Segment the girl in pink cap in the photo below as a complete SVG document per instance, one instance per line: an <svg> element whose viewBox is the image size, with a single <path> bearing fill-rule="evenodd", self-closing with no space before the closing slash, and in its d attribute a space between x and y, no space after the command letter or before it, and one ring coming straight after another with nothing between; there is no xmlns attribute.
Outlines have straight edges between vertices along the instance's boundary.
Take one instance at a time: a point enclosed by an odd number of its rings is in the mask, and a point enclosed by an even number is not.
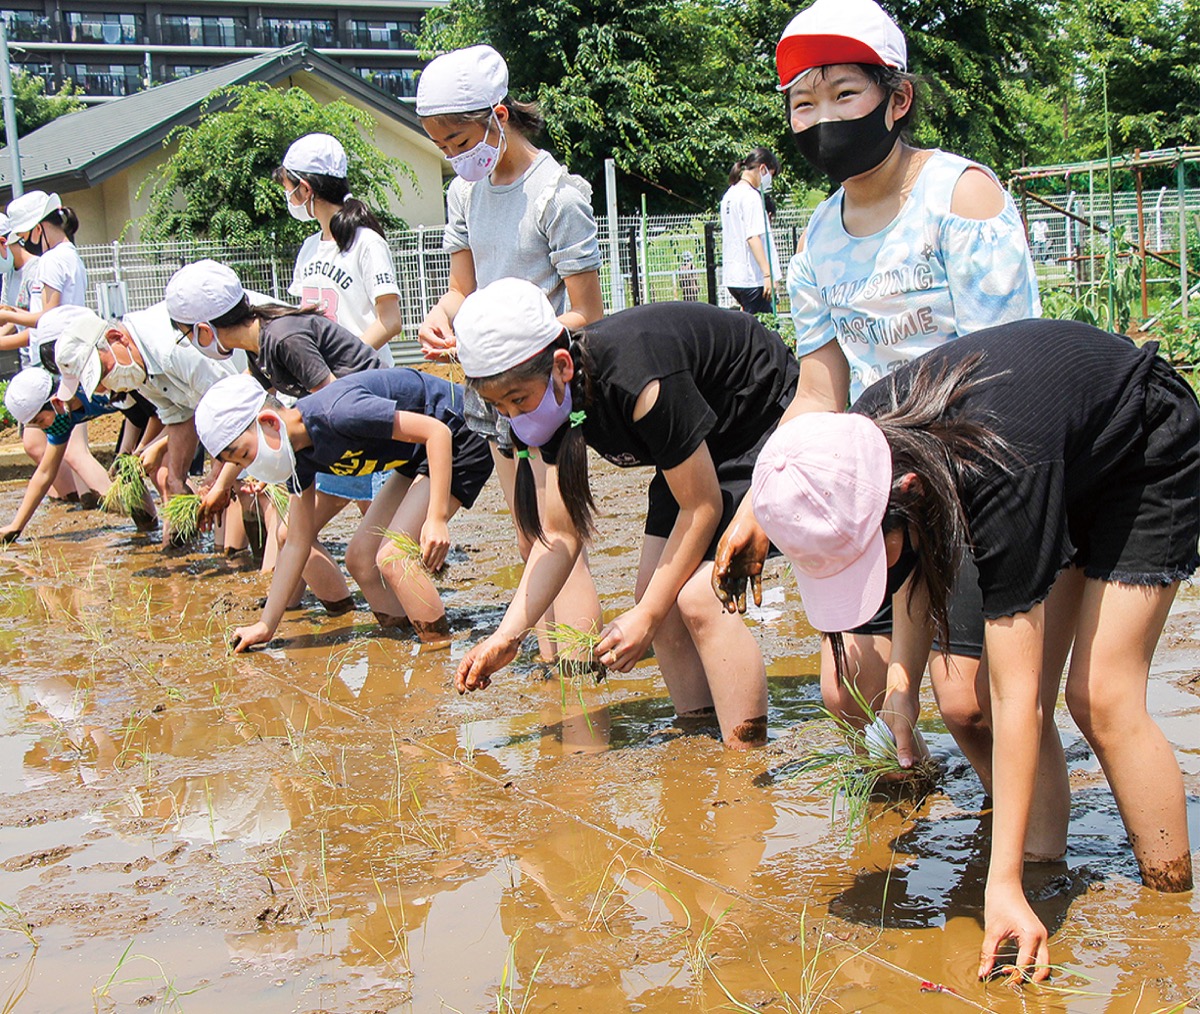
<svg viewBox="0 0 1200 1014"><path fill-rule="evenodd" d="M771 540L791 558L806 610L820 628L831 633L852 630L873 614L888 591L896 618L888 656L886 694L879 710L896 741L901 764L911 763L920 682L934 635L948 645L951 590L967 545L978 573L990 674L984 717L994 731L992 847L984 902L985 933L978 974L991 975L1001 943L1016 941L1018 971L1040 981L1050 974L1046 929L1029 906L1022 889L1025 838L1036 796L1036 774L1069 651L1066 703L1109 780L1145 885L1169 893L1192 889L1184 784L1170 745L1146 709L1146 690L1151 659L1179 584L1200 566L1200 407L1192 390L1156 353L1156 343L1143 346L1080 323L1024 320L985 330L946 345L870 387L847 414L807 413L779 427L756 463L751 497L756 515ZM846 679L853 663L843 634L830 637L839 678Z"/></svg>
<svg viewBox="0 0 1200 1014"><path fill-rule="evenodd" d="M949 152L914 148L906 139L914 112L914 79L907 71L907 46L901 30L874 0L819 0L790 21L777 46L777 67L795 143L806 160L842 186L815 210L786 276L802 369L800 387L785 419L807 411L841 411L869 385L922 354L987 326L1041 316L1036 277L1019 214L990 169ZM992 743L988 726L982 719L986 681L981 604L969 563L953 599L950 652L930 659L934 692L948 729L989 790ZM890 606L845 638L858 689L871 702L883 693L891 632ZM717 557L718 592L732 607L734 575L759 573L766 543L747 505L728 532ZM1055 729L1047 729L1040 798L1062 800L1068 795L1065 763ZM1056 859L1065 849L1065 825L1039 819L1030 827L1029 856ZM821 675L825 704L855 722L863 719L850 693L836 682L831 654L824 650ZM1052 805L1045 812L1066 812Z"/></svg>

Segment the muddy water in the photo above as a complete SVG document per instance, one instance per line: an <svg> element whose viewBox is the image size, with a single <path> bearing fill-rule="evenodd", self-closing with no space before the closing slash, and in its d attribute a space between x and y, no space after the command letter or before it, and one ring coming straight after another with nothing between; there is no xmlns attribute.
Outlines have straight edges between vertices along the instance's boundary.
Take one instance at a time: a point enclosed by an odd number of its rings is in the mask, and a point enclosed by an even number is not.
<svg viewBox="0 0 1200 1014"><path fill-rule="evenodd" d="M128 1009L239 1012L492 1011L503 1002L528 1011L945 1010L1148 1012L1170 1009L1200 992L1200 904L1191 894L1168 898L1143 889L1098 764L1064 713L1059 716L1072 772L1074 807L1068 860L1031 870L1026 878L1062 969L1048 989L975 983L989 818L979 784L940 726L927 716L925 732L946 770L938 792L922 802L872 808L870 830L847 845L812 777L793 777L797 755L828 736L815 721L817 644L786 581L777 581L752 620L769 661L771 745L749 755L724 752L709 729L676 721L652 660L598 687L561 687L526 656L484 693L461 699L450 689L451 664L495 625L517 576L508 521L491 490L477 509L454 524L452 565L442 583L456 639L450 651L425 652L413 641L380 636L366 611L334 619L298 610L266 652L232 658L223 649L231 628L254 617L266 582L239 562L203 552L166 557L120 522L55 506L33 524L40 536L0 553L0 1010L42 1012ZM1157 661L1151 703L1180 757L1193 803L1193 841L1200 841L1200 702L1200 596L1188 591L1177 605ZM599 467L596 492L606 516L593 563L606 612L627 608L636 556L640 476ZM0 488L0 513L13 509L21 489ZM954 992L921 992L923 979Z"/></svg>

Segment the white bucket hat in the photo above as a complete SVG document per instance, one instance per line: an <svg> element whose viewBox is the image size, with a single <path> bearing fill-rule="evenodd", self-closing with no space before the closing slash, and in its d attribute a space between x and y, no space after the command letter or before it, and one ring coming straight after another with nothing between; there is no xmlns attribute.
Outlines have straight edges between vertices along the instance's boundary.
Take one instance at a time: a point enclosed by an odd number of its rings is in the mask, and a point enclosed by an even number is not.
<svg viewBox="0 0 1200 1014"><path fill-rule="evenodd" d="M63 206L57 193L48 194L44 191L35 190L27 192L9 203L6 210L10 220L9 234L28 232L49 215Z"/></svg>
<svg viewBox="0 0 1200 1014"><path fill-rule="evenodd" d="M343 179L348 176L348 157L342 144L334 136L324 133L314 133L305 135L293 142L286 153L282 162L284 169L292 173L311 173L327 175Z"/></svg>
<svg viewBox="0 0 1200 1014"><path fill-rule="evenodd" d="M206 449L214 457L226 450L238 437L253 425L266 400L267 391L249 374L239 374L221 379L206 392L196 407L194 421L198 436Z"/></svg>
<svg viewBox="0 0 1200 1014"><path fill-rule="evenodd" d="M217 319L237 306L245 296L245 291L236 273L228 266L211 259L204 259L182 267L174 273L165 289L164 298L169 317L178 323L192 325Z"/></svg>
<svg viewBox="0 0 1200 1014"><path fill-rule="evenodd" d="M112 325L90 310L79 308L84 310L67 323L55 343L55 359L61 373L61 378L55 398L65 403L81 388L90 399L102 378L102 368L97 350Z"/></svg>
<svg viewBox="0 0 1200 1014"><path fill-rule="evenodd" d="M38 366L31 366L20 371L9 382L4 395L5 406L16 421L23 426L27 425L49 401L54 384L54 378L47 370Z"/></svg>
<svg viewBox="0 0 1200 1014"><path fill-rule="evenodd" d="M468 112L491 108L501 103L508 93L509 77L507 65L503 57L492 46L478 45L441 55L430 62L420 74L417 87L416 110L418 116L424 117Z"/></svg>
<svg viewBox="0 0 1200 1014"><path fill-rule="evenodd" d="M454 319L458 359L466 375L473 378L488 377L501 373L529 359L549 346L565 330L541 288L526 280L510 277L498 279L467 296Z"/></svg>

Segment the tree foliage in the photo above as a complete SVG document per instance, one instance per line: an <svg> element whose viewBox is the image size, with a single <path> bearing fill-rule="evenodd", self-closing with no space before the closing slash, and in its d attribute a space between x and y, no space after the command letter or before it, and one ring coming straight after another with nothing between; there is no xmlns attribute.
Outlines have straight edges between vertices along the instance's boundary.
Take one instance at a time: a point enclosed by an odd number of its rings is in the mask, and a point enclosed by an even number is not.
<svg viewBox="0 0 1200 1014"><path fill-rule="evenodd" d="M325 132L339 139L349 158L349 183L352 193L373 208L386 227L402 224L386 210L389 191L398 195L403 179L415 185L415 176L406 164L383 154L372 142L373 122L369 114L341 100L322 105L300 88L276 89L263 84L236 85L214 93L207 101L208 108L196 125L176 128L163 142L178 148L142 186L151 188L149 209L140 221L144 238L211 238L243 246L269 241L272 235L281 243L299 242L312 231L312 224L297 221L287 214L283 189L270 178L292 141L310 132Z"/></svg>
<svg viewBox="0 0 1200 1014"><path fill-rule="evenodd" d="M83 109L84 105L77 96L83 93L72 83L67 81L57 93L46 95L44 79L39 76L15 69L12 74L13 92L18 138L26 135L58 117ZM6 126L0 117L0 144L8 144Z"/></svg>

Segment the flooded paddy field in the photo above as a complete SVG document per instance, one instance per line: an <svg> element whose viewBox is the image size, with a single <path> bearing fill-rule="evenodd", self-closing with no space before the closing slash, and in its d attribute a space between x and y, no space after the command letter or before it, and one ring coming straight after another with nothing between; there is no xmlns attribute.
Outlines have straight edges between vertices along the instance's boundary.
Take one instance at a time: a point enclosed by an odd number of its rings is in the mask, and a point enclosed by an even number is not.
<svg viewBox="0 0 1200 1014"><path fill-rule="evenodd" d="M773 564L766 601L750 620L768 658L771 744L746 754L723 750L712 729L676 721L653 659L598 686L562 687L528 654L484 691L462 699L452 691L453 663L495 626L520 572L510 523L495 485L452 525L452 564L440 581L456 637L449 652L380 634L367 610L330 620L320 609L291 611L268 650L235 658L225 650L232 627L254 620L267 581L244 562L205 551L165 554L120 519L55 505L38 514L26 538L0 555L0 1011L372 1012L965 1011L1150 1013L1200 1008L1200 900L1143 890L1110 792L1089 749L1061 707L1060 721L1072 774L1073 811L1067 860L1028 869L1026 879L1059 967L1048 987L975 982L990 818L980 785L926 703L923 730L944 767L938 790L920 803L873 804L868 832L847 843L814 776L794 776L799 756L830 733L816 718L818 644L781 565ZM1178 753L1189 793L1193 846L1200 836L1200 594L1188 588L1177 602L1156 659L1150 705ZM646 477L595 463L592 479L603 516L592 567L609 617L630 606ZM12 512L24 485L0 486L0 511ZM333 539L349 537L349 518L334 522Z"/></svg>

